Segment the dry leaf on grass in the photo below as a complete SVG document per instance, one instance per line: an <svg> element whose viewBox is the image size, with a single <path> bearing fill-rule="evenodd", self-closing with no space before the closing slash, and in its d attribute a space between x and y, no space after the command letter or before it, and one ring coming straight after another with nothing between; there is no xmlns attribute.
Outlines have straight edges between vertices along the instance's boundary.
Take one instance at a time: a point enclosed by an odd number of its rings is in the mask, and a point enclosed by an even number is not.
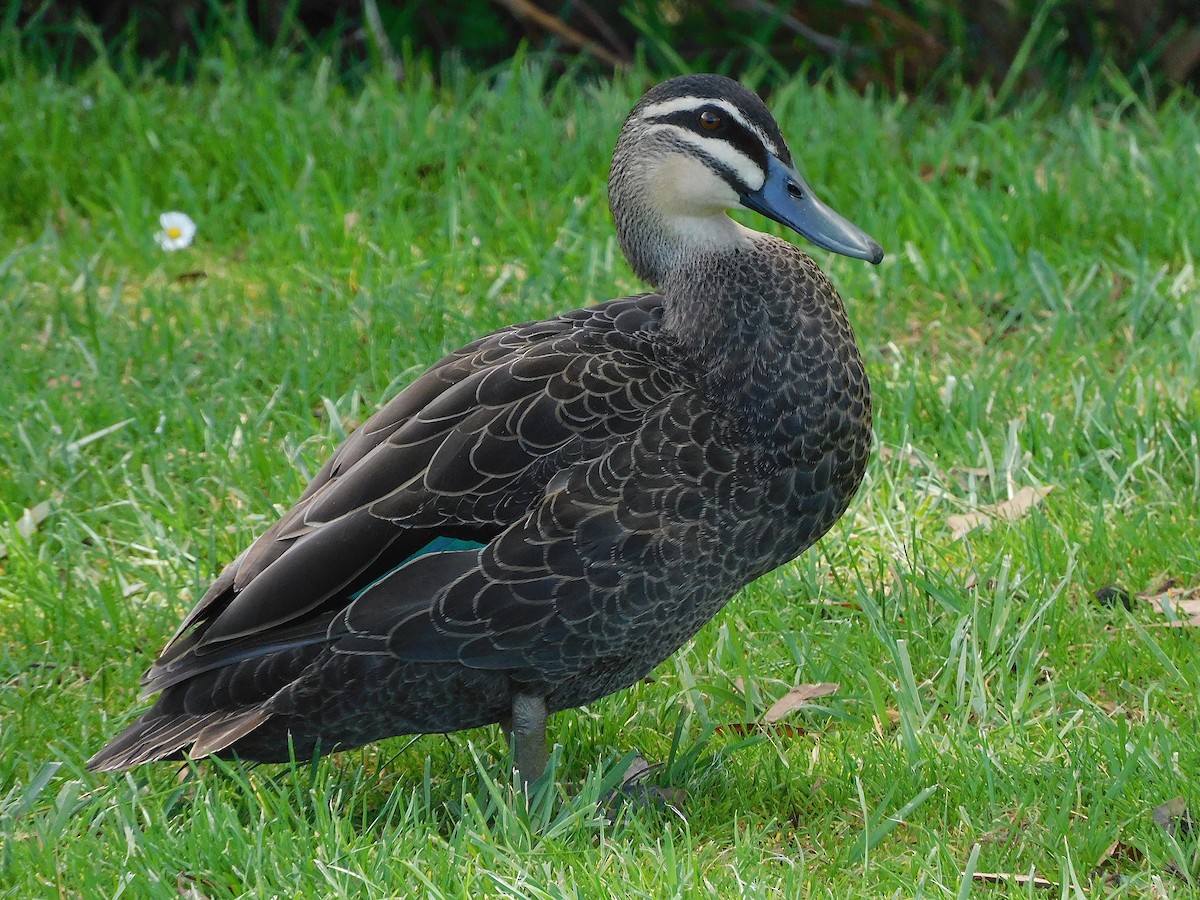
<svg viewBox="0 0 1200 900"><path fill-rule="evenodd" d="M767 710L762 720L765 725L774 725L787 715L811 700L830 695L838 691L839 685L835 683L799 684L793 687Z"/></svg>
<svg viewBox="0 0 1200 900"><path fill-rule="evenodd" d="M1113 867L1120 864L1135 866L1140 865L1144 860L1144 856L1139 848L1124 842L1118 839L1112 842L1101 855L1095 866L1097 870L1107 867Z"/></svg>
<svg viewBox="0 0 1200 900"><path fill-rule="evenodd" d="M715 730L717 734L728 733L744 736L762 732L768 732L774 735L792 738L803 736L806 732L803 727L787 724L780 721L789 714L800 708L809 701L835 693L839 688L839 684L829 683L795 685L765 712L761 720L757 722L728 723L717 726ZM740 691L743 687L740 678L735 681L735 685Z"/></svg>
<svg viewBox="0 0 1200 900"><path fill-rule="evenodd" d="M972 874L972 878L977 881L994 884L1013 884L1044 889L1056 889L1059 885L1047 879L1038 876L1008 873L983 873L977 872Z"/></svg>
<svg viewBox="0 0 1200 900"><path fill-rule="evenodd" d="M25 509L21 517L16 524L17 534L27 541L36 531L40 525L50 514L52 510L52 501L45 500L30 508ZM0 560L7 556L7 548L4 543L0 542Z"/></svg>
<svg viewBox="0 0 1200 900"><path fill-rule="evenodd" d="M1155 807L1152 814L1154 822L1177 841L1184 841L1192 836L1194 829L1194 823L1184 797L1179 796ZM1175 860L1167 862L1166 871L1177 878L1190 882L1190 876L1182 870Z"/></svg>
<svg viewBox="0 0 1200 900"><path fill-rule="evenodd" d="M641 755L636 755L630 762L621 779L622 786L626 786L643 781L651 774L654 768Z"/></svg>
<svg viewBox="0 0 1200 900"><path fill-rule="evenodd" d="M1153 814L1154 822L1167 833L1173 835L1177 838L1182 838L1191 832L1193 825L1192 819L1184 797L1180 796L1154 807Z"/></svg>
<svg viewBox="0 0 1200 900"><path fill-rule="evenodd" d="M1174 580L1169 580L1152 593L1144 593L1138 595L1153 604L1156 609L1173 620L1177 624L1191 626L1200 626L1200 584L1187 589L1179 587Z"/></svg>
<svg viewBox="0 0 1200 900"><path fill-rule="evenodd" d="M884 737L886 731L889 731L900 723L902 717L897 709L887 709L885 712L885 717L882 721L878 715L872 715L872 722L877 733L881 738ZM884 724L885 720L887 724L886 730Z"/></svg>
<svg viewBox="0 0 1200 900"><path fill-rule="evenodd" d="M52 509L52 504L50 500L45 500L30 508L25 510L17 524L17 530L21 537L27 539L31 537L41 523L49 516Z"/></svg>
<svg viewBox="0 0 1200 900"><path fill-rule="evenodd" d="M994 521L1016 521L1042 502L1043 498L1053 490L1052 485L1022 487L1011 499L991 505L983 506L971 513L948 516L945 522L951 531L953 539L959 539L978 527L989 525Z"/></svg>

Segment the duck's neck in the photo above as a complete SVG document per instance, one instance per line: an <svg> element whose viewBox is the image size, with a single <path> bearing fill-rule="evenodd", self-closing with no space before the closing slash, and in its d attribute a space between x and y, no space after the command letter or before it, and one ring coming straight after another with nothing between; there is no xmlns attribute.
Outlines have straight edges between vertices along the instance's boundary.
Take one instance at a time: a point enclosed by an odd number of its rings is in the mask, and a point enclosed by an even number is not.
<svg viewBox="0 0 1200 900"><path fill-rule="evenodd" d="M752 232L755 236L748 246L724 253L699 255L668 273L661 285L665 305L662 328L700 386L715 401L732 410L748 428L789 440L792 421L819 422L820 411L846 394L855 395L869 409L862 362L841 300L830 282L810 258L788 242Z"/></svg>
<svg viewBox="0 0 1200 900"><path fill-rule="evenodd" d="M657 288L662 288L671 276L694 266L700 261L727 256L738 251L750 249L758 233L743 227L721 212L715 215L661 218L640 217L618 231L623 251L640 278Z"/></svg>
<svg viewBox="0 0 1200 900"><path fill-rule="evenodd" d="M663 286L668 277L696 259L715 256L749 247L759 235L730 219L725 210L738 204L738 197L726 183L716 181L712 171L694 157L676 152L665 152L649 158L631 153L623 136L618 142L609 179L609 199L618 237L623 251L638 276L656 288Z"/></svg>

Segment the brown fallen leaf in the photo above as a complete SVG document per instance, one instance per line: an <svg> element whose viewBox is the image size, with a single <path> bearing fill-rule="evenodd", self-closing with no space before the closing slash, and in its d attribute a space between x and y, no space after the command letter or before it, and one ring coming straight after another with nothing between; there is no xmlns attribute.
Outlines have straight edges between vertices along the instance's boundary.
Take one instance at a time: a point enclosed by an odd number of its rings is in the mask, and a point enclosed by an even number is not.
<svg viewBox="0 0 1200 900"><path fill-rule="evenodd" d="M1167 580L1155 593L1138 595L1151 603L1157 610L1183 625L1200 626L1200 584L1187 589L1179 587L1174 580Z"/></svg>
<svg viewBox="0 0 1200 900"><path fill-rule="evenodd" d="M643 781L651 774L655 767L651 766L642 756L636 755L630 762L622 776L621 783L624 786Z"/></svg>
<svg viewBox="0 0 1200 900"><path fill-rule="evenodd" d="M872 715L872 722L877 734L882 738L885 734L885 731L889 731L900 723L901 719L899 711L895 709L887 709L885 712L885 719L881 720L877 715ZM884 720L887 724L887 728L884 727Z"/></svg>
<svg viewBox="0 0 1200 900"><path fill-rule="evenodd" d="M1095 867L1098 870L1105 867L1111 867L1123 863L1134 866L1139 865L1143 862L1144 856L1138 847L1125 843L1119 839L1112 842L1100 856Z"/></svg>
<svg viewBox="0 0 1200 900"><path fill-rule="evenodd" d="M1054 889L1059 888L1057 884L1047 879L1038 876L1009 873L985 873L977 872L972 874L973 880L994 884L1009 884L1026 885L1043 889Z"/></svg>
<svg viewBox="0 0 1200 900"><path fill-rule="evenodd" d="M983 506L971 513L948 516L945 522L951 531L952 539L959 539L980 526L990 525L994 521L1016 521L1042 502L1045 496L1053 490L1052 484L1042 486L1027 486L1019 490L1011 499L994 504Z"/></svg>
<svg viewBox="0 0 1200 900"><path fill-rule="evenodd" d="M839 690L839 685L835 683L799 684L793 687L767 710L762 719L763 723L767 725L773 725L785 716L799 708L808 701L833 694Z"/></svg>
<svg viewBox="0 0 1200 900"><path fill-rule="evenodd" d="M1154 822L1177 841L1184 841L1192 835L1194 830L1194 823L1184 797L1178 796L1155 807L1152 814ZM1172 860L1166 864L1166 872L1184 881L1191 882L1190 876L1182 870L1176 861Z"/></svg>
<svg viewBox="0 0 1200 900"><path fill-rule="evenodd" d="M1165 831L1178 839L1187 836L1192 831L1193 822L1184 797L1178 796L1154 808L1153 813L1153 819L1156 824Z"/></svg>

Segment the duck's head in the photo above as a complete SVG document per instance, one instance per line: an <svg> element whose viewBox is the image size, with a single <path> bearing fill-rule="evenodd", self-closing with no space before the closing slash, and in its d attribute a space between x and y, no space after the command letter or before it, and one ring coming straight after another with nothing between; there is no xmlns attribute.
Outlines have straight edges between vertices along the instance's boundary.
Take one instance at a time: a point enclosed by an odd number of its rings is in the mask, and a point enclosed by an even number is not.
<svg viewBox="0 0 1200 900"><path fill-rule="evenodd" d="M667 80L648 91L629 114L617 142L609 178L610 203L623 250L640 277L659 286L668 271L706 253L718 253L751 239L754 234L731 220L725 210L740 208L753 210L784 225L823 249L878 264L884 251L870 236L819 200L797 170L778 125L758 96L737 82L719 75L688 75Z"/></svg>

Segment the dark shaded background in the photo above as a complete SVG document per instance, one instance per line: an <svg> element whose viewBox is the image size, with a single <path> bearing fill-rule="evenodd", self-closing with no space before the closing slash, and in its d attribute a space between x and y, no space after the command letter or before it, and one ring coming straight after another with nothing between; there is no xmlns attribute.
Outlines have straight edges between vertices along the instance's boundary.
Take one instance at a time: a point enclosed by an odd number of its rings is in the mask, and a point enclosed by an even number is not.
<svg viewBox="0 0 1200 900"><path fill-rule="evenodd" d="M1011 71L1014 88L1072 83L1108 68L1123 73L1139 92L1163 92L1183 83L1195 88L1200 80L1200 2L1190 0L816 0L789 3L772 0L663 0L415 0L401 4L382 0L177 0L168 3L137 0L14 0L7 5L3 27L20 42L23 53L58 69L83 67L102 53L129 67L152 67L167 77L187 78L201 53L232 33L270 48L331 54L344 74L381 60L400 78L414 57L459 58L472 67L488 66L510 58L524 44L556 54L562 65L609 69L640 59L656 72L702 67L736 74L757 66L766 80L804 68L815 76L833 67L858 86L878 85L889 91L935 90L951 81L1003 83Z"/></svg>

